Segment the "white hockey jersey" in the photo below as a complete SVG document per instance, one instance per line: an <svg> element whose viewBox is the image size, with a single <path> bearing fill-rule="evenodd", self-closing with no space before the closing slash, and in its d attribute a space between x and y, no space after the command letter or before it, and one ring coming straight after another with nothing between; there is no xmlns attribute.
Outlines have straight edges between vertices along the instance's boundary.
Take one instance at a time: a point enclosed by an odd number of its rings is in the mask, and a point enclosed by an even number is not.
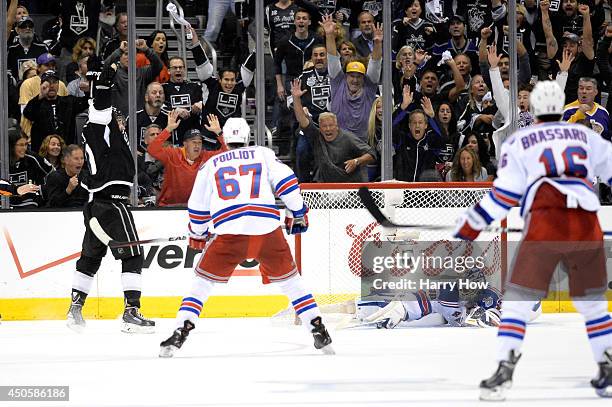
<svg viewBox="0 0 612 407"><path fill-rule="evenodd" d="M275 200L275 196L279 197L291 211L300 211L304 205L297 178L291 169L277 159L274 152L266 147L252 146L232 150L217 155L209 159L199 170L188 203L188 208L191 230L200 235L208 231L219 234L263 235L271 232L279 227L280 213Z"/></svg>
<svg viewBox="0 0 612 407"><path fill-rule="evenodd" d="M548 183L567 196L567 208L579 207L588 211L597 211L600 205L592 180L597 176L605 182L612 185L612 144L593 131L583 125L556 122L538 124L519 130L507 139L502 146L497 175L492 191L474 208L489 224L493 219L503 219L512 206L521 205L521 216L525 217L528 213L538 188L544 183Z"/></svg>

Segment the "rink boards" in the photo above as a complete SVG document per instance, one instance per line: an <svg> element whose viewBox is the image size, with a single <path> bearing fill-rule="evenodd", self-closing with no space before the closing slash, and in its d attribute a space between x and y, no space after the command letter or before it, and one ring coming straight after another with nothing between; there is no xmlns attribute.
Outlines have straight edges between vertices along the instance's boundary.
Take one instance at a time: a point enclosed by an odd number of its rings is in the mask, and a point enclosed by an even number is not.
<svg viewBox="0 0 612 407"><path fill-rule="evenodd" d="M78 211L62 212L6 212L0 213L1 236L0 243L0 314L3 320L59 319L65 318L76 260L79 256L84 227L82 213ZM170 317L174 316L182 298L190 289L194 265L200 256L187 247L185 240L144 246L143 291L143 314L152 317ZM246 262L239 267L228 285L218 284L213 295L202 312L204 317L270 316L287 306L287 301L273 285L263 285L256 262ZM95 280L85 310L86 318L116 318L122 310L121 263L114 260L109 252L104 259ZM134 210L135 221L141 239L184 235L188 221L186 210ZM297 259L309 287L322 301L329 292L328 282L319 277L313 278L314 273L309 274L309 258L318 254L308 250L308 242L343 232L326 230L317 226L317 212L313 209L310 214L311 228L302 240L288 236L287 241L293 252L298 254ZM544 307L546 312L570 312L574 310L564 292L552 292ZM612 230L612 208L603 207L599 214L604 230ZM509 227L522 227L522 222L515 207L508 218ZM345 294L347 299L356 294L354 290L334 288L334 294ZM355 224L371 221L367 219L351 219ZM509 235L509 241L520 237Z"/></svg>

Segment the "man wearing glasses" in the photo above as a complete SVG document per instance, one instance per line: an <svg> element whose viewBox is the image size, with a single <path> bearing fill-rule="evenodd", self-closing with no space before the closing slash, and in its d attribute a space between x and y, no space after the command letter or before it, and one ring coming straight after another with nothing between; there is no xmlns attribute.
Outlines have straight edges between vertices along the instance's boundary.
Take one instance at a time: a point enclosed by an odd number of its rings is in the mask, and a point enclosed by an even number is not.
<svg viewBox="0 0 612 407"><path fill-rule="evenodd" d="M181 120L176 133L179 139L178 142L181 144L183 136L187 130L199 128L200 116L202 109L202 88L200 84L186 80L187 74L186 65L182 58L178 57L171 57L169 63L170 81L163 85L165 97L165 102L168 110L176 110Z"/></svg>

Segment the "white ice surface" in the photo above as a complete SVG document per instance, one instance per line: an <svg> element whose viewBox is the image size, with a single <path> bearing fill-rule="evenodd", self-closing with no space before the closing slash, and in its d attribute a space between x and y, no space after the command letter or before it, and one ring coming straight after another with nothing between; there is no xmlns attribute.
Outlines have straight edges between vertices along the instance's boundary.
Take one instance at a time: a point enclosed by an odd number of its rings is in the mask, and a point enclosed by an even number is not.
<svg viewBox="0 0 612 407"><path fill-rule="evenodd" d="M168 319L158 320L157 332L152 335L131 335L120 333L118 321L89 321L85 333L76 334L66 328L63 321L13 322L3 321L0 325L0 385L70 385L70 402L0 402L0 406L130 406L182 407L201 406L423 406L470 406L491 404L478 401L478 383L497 368L494 360L496 329L444 328L418 328L389 330L359 329L332 331L336 356L324 356L313 348L311 336L300 326L279 326L263 318L246 319L202 319L178 354L172 359L158 359L159 342L169 336L175 321ZM528 328L524 348L524 356L517 367L514 385L504 406L610 406L610 400L597 399L588 382L597 370L586 338L582 318L577 314L543 315Z"/></svg>

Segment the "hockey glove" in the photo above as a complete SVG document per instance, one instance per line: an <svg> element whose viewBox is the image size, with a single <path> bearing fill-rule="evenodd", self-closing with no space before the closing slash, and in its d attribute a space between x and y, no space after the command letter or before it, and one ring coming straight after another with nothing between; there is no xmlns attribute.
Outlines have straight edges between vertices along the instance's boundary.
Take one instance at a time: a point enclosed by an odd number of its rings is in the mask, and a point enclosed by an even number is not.
<svg viewBox="0 0 612 407"><path fill-rule="evenodd" d="M189 245L192 249L197 251L201 251L205 249L207 243L212 239L213 235L207 231L202 234L198 234L193 231L190 224L188 227L189 231Z"/></svg>
<svg viewBox="0 0 612 407"><path fill-rule="evenodd" d="M286 208L286 213L285 220L286 230L288 234L300 234L306 232L309 226L307 214L309 208L304 204L303 209L296 211L292 211Z"/></svg>
<svg viewBox="0 0 612 407"><path fill-rule="evenodd" d="M484 210L477 204L476 206L469 209L458 219L456 228L453 233L453 236L460 239L472 241L476 239L484 228L488 226L488 222L479 214Z"/></svg>
<svg viewBox="0 0 612 407"><path fill-rule="evenodd" d="M114 62L103 67L100 75L96 83L96 88L99 89L106 88L110 88L113 86L114 80L117 70L117 66Z"/></svg>

